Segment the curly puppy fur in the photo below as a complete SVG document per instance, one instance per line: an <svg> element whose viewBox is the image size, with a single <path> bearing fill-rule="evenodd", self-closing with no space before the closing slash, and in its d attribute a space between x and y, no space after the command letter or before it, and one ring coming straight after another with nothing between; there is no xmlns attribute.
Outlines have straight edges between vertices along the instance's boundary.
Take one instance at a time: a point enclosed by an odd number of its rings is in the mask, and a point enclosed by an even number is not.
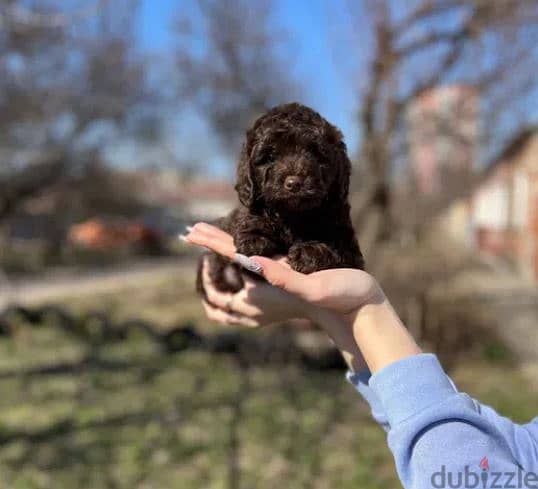
<svg viewBox="0 0 538 489"><path fill-rule="evenodd" d="M241 205L216 224L232 235L238 252L248 256L255 255L272 256L285 254L292 268L303 273L310 273L325 269L345 267L363 269L364 261L351 223L348 196L351 166L341 132L312 109L296 103L276 106L259 118L247 132L238 165L236 189ZM210 275L218 290L236 292L244 285L238 267L218 255L209 253ZM197 288L204 295L200 273L198 273Z"/></svg>

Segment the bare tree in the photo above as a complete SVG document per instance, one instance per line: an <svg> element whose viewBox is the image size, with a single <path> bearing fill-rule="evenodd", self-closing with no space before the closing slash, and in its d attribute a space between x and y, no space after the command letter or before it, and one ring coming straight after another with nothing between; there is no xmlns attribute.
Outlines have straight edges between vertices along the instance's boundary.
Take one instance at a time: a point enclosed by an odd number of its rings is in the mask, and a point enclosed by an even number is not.
<svg viewBox="0 0 538 489"><path fill-rule="evenodd" d="M105 0L87 2L85 7L71 13L59 8L44 10L30 9L25 1L9 0L0 4L0 190L0 220L9 215L23 201L34 196L55 183L72 167L84 159L84 136L97 125L107 123L118 126L124 122L130 110L146 96L145 81L141 61L132 56L132 26L136 9L133 0L116 1L113 11Z"/></svg>
<svg viewBox="0 0 538 489"><path fill-rule="evenodd" d="M500 140L524 121L522 107L528 99L527 95L537 87L535 73L538 66L538 4L531 0L419 0L411 2L397 2L389 0L364 0L360 19L356 18L355 24L363 23L362 32L368 32L373 46L366 88L363 94L359 117L363 142L360 155L364 175L361 181L366 183L355 196L356 221L361 225L364 246L371 250L379 240L392 234L395 228L390 218L392 186L391 181L395 164L409 164L406 148L406 117L415 100L428 90L447 83L462 82L478 92L481 102L481 145L487 155ZM364 25L364 12L368 12L370 24ZM447 132L452 129L446 127L438 129Z"/></svg>
<svg viewBox="0 0 538 489"><path fill-rule="evenodd" d="M287 36L274 25L271 13L274 3L270 0L251 2L244 0L198 0L193 3L197 8L194 15L180 17L177 26L179 45L177 53L181 90L185 98L194 104L207 119L228 150L235 151L241 136L253 119L273 105L291 100L295 92L295 84L291 73L289 60L283 58L281 47Z"/></svg>
<svg viewBox="0 0 538 489"><path fill-rule="evenodd" d="M480 263L470 250L458 246L438 227L432 226L445 208L456 199L466 196L477 180L476 159L486 161L512 133L526 124L531 114L526 107L538 85L534 74L538 67L538 2L531 0L412 0L408 2L393 0L365 0L349 3L351 24L359 37L354 45L368 47L368 63L361 73L363 83L358 118L361 134L359 177L353 187L354 218L369 268L383 284L406 323L419 338L438 350L444 345L451 356L473 344L471 335L481 320L482 309L476 304L457 303L450 288L462 270L469 272L479 269ZM440 184L430 193L420 190L419 151L431 151L439 159L439 141L446 146L447 157L464 164L436 161ZM469 91L471 104L467 107L463 96L447 114L434 109L429 113L424 108L444 90L456 86ZM469 121L479 122L478 127L461 130ZM349 48L344 55L349 58Z"/></svg>

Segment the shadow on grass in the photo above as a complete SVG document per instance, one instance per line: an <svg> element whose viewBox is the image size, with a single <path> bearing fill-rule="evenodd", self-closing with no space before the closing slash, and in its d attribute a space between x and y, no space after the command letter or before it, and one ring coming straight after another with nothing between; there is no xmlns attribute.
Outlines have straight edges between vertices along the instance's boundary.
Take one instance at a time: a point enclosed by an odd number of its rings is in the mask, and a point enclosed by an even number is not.
<svg viewBox="0 0 538 489"><path fill-rule="evenodd" d="M250 479L244 475L242 460L248 454L244 444L246 434L242 431L245 418L253 415L247 406L252 397L260 394L260 389L254 384L252 367L235 360L227 364L231 371L234 387L217 394L202 395L208 372L203 373L193 380L191 390L181 395L174 395L166 406L150 407L118 414L109 414L99 419L81 420L76 413L39 428L0 429L0 450L10 446L19 446L18 453L3 458L2 466L16 472L24 471L33 466L50 474L72 473L80 475L88 471L99 471L104 479L115 471L118 444L132 445L131 450L137 451L137 468L142 479L144 473L153 469L145 466L161 443L169 444L180 465L188 465L190 460L216 449L212 441L182 439L180 425L190 424L195 414L205 410L209 413L226 412L228 416L219 418L225 423L222 427L226 434L214 443L219 445L219 464L224 471L227 489L239 489L250 486ZM322 452L311 448L321 445L334 424L339 420L341 384L326 382L324 395L331 399L329 410L323 409L318 414L320 422L308 429L301 425L299 415L309 402L298 390L301 374L294 381L293 368L280 369L273 386L263 386L273 392L283 388L282 400L285 406L296 414L299 421L278 425L277 431L288 440L284 455L292 465L307 463L311 482L324 473ZM145 370L138 362L110 361L95 363L83 360L74 368L69 364L31 369L38 378L49 375L78 375L86 369L95 368L105 375L109 372L121 372L123 368ZM158 426L159 441L143 438L147 426ZM152 369L155 374L161 373L172 366L164 360L159 368ZM135 385L144 390L145 381L137 375ZM115 487L112 476L104 487ZM289 483L298 479L290 472ZM260 443L270 443L270 439L261 438ZM155 359L147 359L146 364L155 363ZM309 446L308 455L304 453L304 447ZM264 416L275 414L264 410ZM27 369L23 376L31 375Z"/></svg>

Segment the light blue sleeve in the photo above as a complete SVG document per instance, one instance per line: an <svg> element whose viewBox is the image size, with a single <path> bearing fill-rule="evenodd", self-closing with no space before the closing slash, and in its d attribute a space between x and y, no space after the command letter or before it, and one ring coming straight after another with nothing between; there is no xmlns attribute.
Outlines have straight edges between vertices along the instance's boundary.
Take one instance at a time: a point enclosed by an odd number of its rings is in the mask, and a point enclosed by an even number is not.
<svg viewBox="0 0 538 489"><path fill-rule="evenodd" d="M388 422L386 414L380 400L369 385L369 381L371 377L371 374L369 370L364 370L357 373L350 371L347 372L346 377L349 382L353 385L370 406L372 416L377 423L387 432L390 430L390 426Z"/></svg>
<svg viewBox="0 0 538 489"><path fill-rule="evenodd" d="M405 488L414 489L429 489L439 487L519 487L538 488L538 418L526 425L519 425L499 415L492 409L477 402L464 393L460 393L445 373L434 355L421 354L391 364L368 379L368 373L348 374L348 378L371 405L374 416L388 432L388 444L394 456L398 473Z"/></svg>

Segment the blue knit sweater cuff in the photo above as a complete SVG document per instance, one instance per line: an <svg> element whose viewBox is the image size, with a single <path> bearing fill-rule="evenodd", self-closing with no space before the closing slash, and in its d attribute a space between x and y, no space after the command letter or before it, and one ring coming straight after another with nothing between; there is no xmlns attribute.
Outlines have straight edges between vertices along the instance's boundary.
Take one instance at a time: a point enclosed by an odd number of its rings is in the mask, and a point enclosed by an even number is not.
<svg viewBox="0 0 538 489"><path fill-rule="evenodd" d="M433 405L439 404L458 392L442 368L436 356L431 354L419 354L401 360L389 365L376 373L369 379L369 385L380 400L392 428Z"/></svg>

